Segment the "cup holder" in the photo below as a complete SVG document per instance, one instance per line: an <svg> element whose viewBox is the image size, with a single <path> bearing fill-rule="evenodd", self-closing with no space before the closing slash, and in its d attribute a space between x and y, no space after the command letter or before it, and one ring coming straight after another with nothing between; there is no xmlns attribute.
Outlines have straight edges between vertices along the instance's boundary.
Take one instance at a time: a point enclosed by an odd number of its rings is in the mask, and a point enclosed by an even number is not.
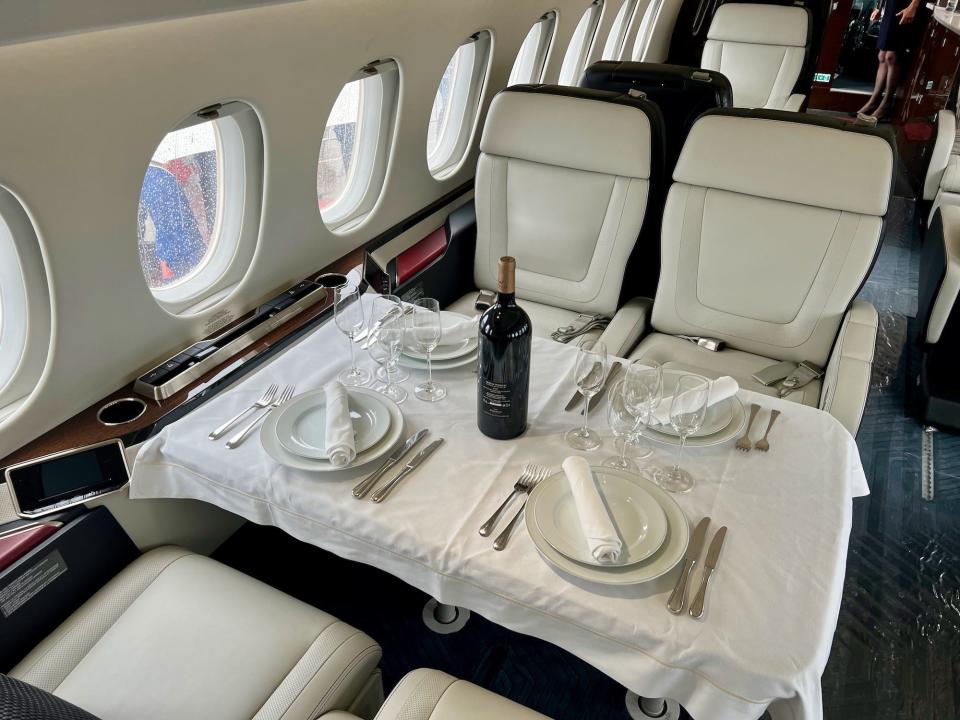
<svg viewBox="0 0 960 720"><path fill-rule="evenodd" d="M109 402L101 407L97 414L98 421L105 426L116 426L126 424L134 421L141 417L146 411L147 405L145 401L134 397L128 397Z"/></svg>
<svg viewBox="0 0 960 720"><path fill-rule="evenodd" d="M343 287L348 284L348 279L346 275L339 273L324 273L315 278L315 282L323 287L335 290Z"/></svg>

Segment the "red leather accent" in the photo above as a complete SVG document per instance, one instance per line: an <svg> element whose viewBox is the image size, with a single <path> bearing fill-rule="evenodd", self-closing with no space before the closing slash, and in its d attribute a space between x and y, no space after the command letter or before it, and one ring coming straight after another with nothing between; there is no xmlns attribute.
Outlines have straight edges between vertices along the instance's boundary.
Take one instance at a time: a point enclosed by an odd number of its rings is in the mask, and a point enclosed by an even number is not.
<svg viewBox="0 0 960 720"><path fill-rule="evenodd" d="M397 285L402 284L414 276L425 268L444 253L448 244L444 226L440 227L396 257L396 263Z"/></svg>
<svg viewBox="0 0 960 720"><path fill-rule="evenodd" d="M44 523L44 524L28 527L4 537L0 538L0 571L5 569L53 534L59 529L61 523Z"/></svg>

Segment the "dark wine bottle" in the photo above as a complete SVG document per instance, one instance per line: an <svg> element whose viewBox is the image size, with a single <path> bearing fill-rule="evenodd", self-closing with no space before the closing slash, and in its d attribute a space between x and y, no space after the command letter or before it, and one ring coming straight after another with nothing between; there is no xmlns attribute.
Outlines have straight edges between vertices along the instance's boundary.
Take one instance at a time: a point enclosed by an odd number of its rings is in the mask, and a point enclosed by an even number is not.
<svg viewBox="0 0 960 720"><path fill-rule="evenodd" d="M532 333L531 321L526 312L515 303L515 276L516 262L513 257L501 257L498 268L498 294L495 302L484 312L479 321L478 376L478 427L484 435L497 439L510 439L522 434L526 430L527 420Z"/></svg>

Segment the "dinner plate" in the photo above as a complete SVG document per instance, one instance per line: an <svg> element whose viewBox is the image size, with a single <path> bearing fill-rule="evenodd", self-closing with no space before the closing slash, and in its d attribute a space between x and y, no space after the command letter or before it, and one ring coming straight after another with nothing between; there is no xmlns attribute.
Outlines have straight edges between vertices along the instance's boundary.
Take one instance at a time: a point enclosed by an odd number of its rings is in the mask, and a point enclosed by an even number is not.
<svg viewBox="0 0 960 720"><path fill-rule="evenodd" d="M460 358L474 351L478 345L478 340L477 336L452 344L445 344L441 333L441 342L431 354L433 362ZM413 332L407 332L408 338L402 353L406 357L426 362L426 353L422 352L412 340ZM471 319L466 315L450 311L440 311L441 328L459 322Z"/></svg>
<svg viewBox="0 0 960 720"><path fill-rule="evenodd" d="M314 472L334 472L350 470L373 462L381 458L393 449L402 436L404 428L403 415L398 405L392 401L380 396L390 415L389 430L383 438L367 450L358 454L352 463L344 467L336 467L326 460L301 457L285 449L279 441L276 430L280 413L276 411L269 413L261 426L260 441L268 455L280 464L296 469ZM364 388L351 388L351 392L377 394ZM322 390L316 390L311 393L322 393Z"/></svg>
<svg viewBox="0 0 960 720"><path fill-rule="evenodd" d="M477 357L477 353L476 350L462 357L448 360L432 360L432 367L434 371L457 368L476 363ZM399 359L399 365L412 369L422 370L426 371L428 367L427 361L409 357L405 355L401 355Z"/></svg>
<svg viewBox="0 0 960 720"><path fill-rule="evenodd" d="M607 567L630 565L648 558L661 547L667 532L667 523L664 511L654 498L642 488L605 468L594 470L594 476L623 544L620 559L615 563L599 563L592 556L581 526L575 502L564 472L560 472L540 483L543 487L535 502L528 502L525 512L532 513L542 535L551 546L569 558L585 564Z"/></svg>
<svg viewBox="0 0 960 720"><path fill-rule="evenodd" d="M326 444L326 392L306 393L286 404L279 413L276 432L280 444L288 451L302 457L317 459L329 459ZM359 392L348 388L348 405L354 429L355 449L358 454L368 449L381 440L390 428L390 415L383 397L375 393Z"/></svg>
<svg viewBox="0 0 960 720"><path fill-rule="evenodd" d="M707 447L717 445L739 436L746 423L746 412L742 403L738 397L731 398L733 412L731 422L723 429L713 434L695 437L690 437L686 440L685 447ZM643 430L644 437L664 444L679 446L681 438L657 430L657 426L652 426Z"/></svg>
<svg viewBox="0 0 960 720"><path fill-rule="evenodd" d="M587 581L607 585L635 585L653 580L671 571L683 559L689 540L689 525L686 517L675 500L655 484L638 475L611 468L593 468L595 472L602 469L606 473L618 475L648 492L658 503L664 511L667 522L667 535L659 550L645 560L626 566L598 566L588 565L570 559L551 546L542 535L532 513L525 513L525 523L532 541L542 557L562 572ZM532 492L528 500L528 505L538 493L542 493L545 485L539 484Z"/></svg>
<svg viewBox="0 0 960 720"><path fill-rule="evenodd" d="M726 428L733 419L734 411L734 398L728 398L709 407L706 412L703 425L699 431L690 435L690 438L712 435ZM663 380L663 397L672 397L675 393L679 378L693 373L667 369L664 373ZM679 437L677 433L670 424L652 426L653 429L662 434Z"/></svg>

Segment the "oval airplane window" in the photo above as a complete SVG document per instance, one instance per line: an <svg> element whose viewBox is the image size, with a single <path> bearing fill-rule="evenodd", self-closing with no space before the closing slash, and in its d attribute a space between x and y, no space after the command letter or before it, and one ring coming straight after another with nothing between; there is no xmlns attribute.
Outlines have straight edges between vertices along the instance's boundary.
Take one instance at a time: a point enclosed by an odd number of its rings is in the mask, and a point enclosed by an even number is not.
<svg viewBox="0 0 960 720"><path fill-rule="evenodd" d="M638 0L625 0L616 16L604 46L600 60L621 60L627 35L634 19L638 5Z"/></svg>
<svg viewBox="0 0 960 720"><path fill-rule="evenodd" d="M519 51L508 80L508 85L535 83L541 82L553 37L557 15L555 11L550 11L542 16L530 29Z"/></svg>
<svg viewBox="0 0 960 720"><path fill-rule="evenodd" d="M603 0L596 0L584 11L571 39L564 57L559 78L559 84L573 86L577 85L588 60L594 42L601 17L603 5Z"/></svg>
<svg viewBox="0 0 960 720"><path fill-rule="evenodd" d="M174 313L195 312L205 309L226 295L247 270L255 248L259 222L262 181L262 139L259 123L252 109L242 103L227 103L202 110L163 137L150 159L141 188L137 218L138 249L143 275L153 295L165 308Z"/></svg>
<svg viewBox="0 0 960 720"><path fill-rule="evenodd" d="M41 376L50 342L50 299L40 246L35 228L22 204L9 192L0 186L0 419L8 416L21 400L34 389Z"/></svg>
<svg viewBox="0 0 960 720"><path fill-rule="evenodd" d="M457 49L441 77L430 114L427 136L427 160L430 171L436 179L443 179L455 172L469 150L479 112L480 101L488 69L492 46L492 35L485 30L477 33Z"/></svg>
<svg viewBox="0 0 960 720"><path fill-rule="evenodd" d="M399 69L395 61L385 61L365 66L356 77L343 87L328 117L320 147L317 171L317 199L323 221L334 232L344 232L354 229L372 211L382 191L391 150L399 93Z"/></svg>

